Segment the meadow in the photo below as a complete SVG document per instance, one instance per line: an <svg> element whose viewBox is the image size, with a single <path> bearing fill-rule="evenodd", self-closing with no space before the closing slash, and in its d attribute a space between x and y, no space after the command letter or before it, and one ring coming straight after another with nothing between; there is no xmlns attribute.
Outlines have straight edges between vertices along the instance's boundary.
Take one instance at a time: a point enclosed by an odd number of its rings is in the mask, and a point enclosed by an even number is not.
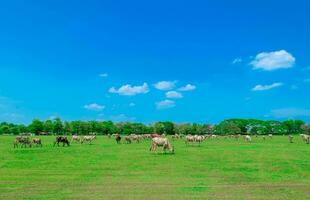
<svg viewBox="0 0 310 200"><path fill-rule="evenodd" d="M73 144L69 147L53 147L54 136L42 137L44 147L13 149L14 136L0 136L0 199L8 200L15 199L147 199L281 199L310 199L310 146L302 142L297 135L293 144L289 143L286 136L280 136L264 141L260 138L253 138L253 143L247 143L243 140L227 139L222 138L206 140L201 146L186 146L183 140L172 141L176 151L176 154L149 153L150 141L144 141L139 144L134 143L130 145L125 144L117 145L114 140L106 137L100 137L91 145Z"/></svg>

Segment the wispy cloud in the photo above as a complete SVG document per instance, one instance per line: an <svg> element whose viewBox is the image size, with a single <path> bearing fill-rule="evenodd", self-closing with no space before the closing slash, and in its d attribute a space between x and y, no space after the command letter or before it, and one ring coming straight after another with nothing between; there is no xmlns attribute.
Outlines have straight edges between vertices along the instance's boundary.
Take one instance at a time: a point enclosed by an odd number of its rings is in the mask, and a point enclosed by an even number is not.
<svg viewBox="0 0 310 200"><path fill-rule="evenodd" d="M180 91L191 91L196 89L196 86L191 84L188 84L178 89Z"/></svg>
<svg viewBox="0 0 310 200"><path fill-rule="evenodd" d="M183 96L180 92L174 91L170 91L166 93L166 97L168 98L172 98L177 99L183 98Z"/></svg>
<svg viewBox="0 0 310 200"><path fill-rule="evenodd" d="M154 85L155 88L159 90L173 90L171 89L175 88L176 82L178 81L161 81L155 84Z"/></svg>
<svg viewBox="0 0 310 200"><path fill-rule="evenodd" d="M165 109L172 108L176 106L174 101L170 100L162 100L164 101L157 102L155 103L158 110L159 109Z"/></svg>
<svg viewBox="0 0 310 200"><path fill-rule="evenodd" d="M93 104L84 105L84 108L88 110L94 111L98 111L96 112L101 111L105 108L105 106L97 104L98 103L91 103Z"/></svg>
<svg viewBox="0 0 310 200"><path fill-rule="evenodd" d="M142 84L144 85L138 86L133 86L129 84L121 86L119 89L117 89L114 87L110 88L109 91L111 93L115 93L120 95L129 96L133 96L139 94L145 94L149 92L149 88L147 83Z"/></svg>
<svg viewBox="0 0 310 200"><path fill-rule="evenodd" d="M255 59L250 62L250 63L253 67L253 69L261 69L267 71L271 71L284 68L292 68L295 63L295 59L293 55L284 50L279 50L281 51L267 52L263 52L256 55Z"/></svg>
<svg viewBox="0 0 310 200"><path fill-rule="evenodd" d="M252 87L252 91L261 91L268 90L279 87L283 85L284 84L280 82L276 82L278 83L274 83L269 85L256 85L253 89Z"/></svg>
<svg viewBox="0 0 310 200"><path fill-rule="evenodd" d="M279 118L286 118L303 117L309 117L310 115L310 109L291 108L290 108L283 108L279 109L275 109L271 111L271 115L274 117Z"/></svg>
<svg viewBox="0 0 310 200"><path fill-rule="evenodd" d="M110 120L116 122L131 122L136 120L136 118L134 117L129 117L125 114L120 114L118 115L114 115L109 117Z"/></svg>
<svg viewBox="0 0 310 200"><path fill-rule="evenodd" d="M108 77L108 74L106 73L101 73L103 74L99 74L99 76L104 78Z"/></svg>
<svg viewBox="0 0 310 200"><path fill-rule="evenodd" d="M242 59L240 58L235 58L232 62L232 64L237 64L242 62Z"/></svg>

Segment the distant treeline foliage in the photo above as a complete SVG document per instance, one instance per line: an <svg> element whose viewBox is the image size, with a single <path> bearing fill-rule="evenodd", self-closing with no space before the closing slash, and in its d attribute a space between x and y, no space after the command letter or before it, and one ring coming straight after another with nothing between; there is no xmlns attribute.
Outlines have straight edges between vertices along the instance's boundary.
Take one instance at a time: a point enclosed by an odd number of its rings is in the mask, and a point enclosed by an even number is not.
<svg viewBox="0 0 310 200"><path fill-rule="evenodd" d="M75 134L80 135L87 135L91 134L104 135L119 133L124 135L135 134L149 134L154 133L170 135L179 134L188 135L186 134L199 135L211 134L222 135L242 134L259 135L271 134L276 135L301 134L310 134L310 125L306 125L302 120L289 120L281 122L279 121L266 121L251 119L231 119L225 120L216 125L191 123L178 124L171 122L159 122L147 125L142 123L131 123L127 122L121 123L114 123L111 121L73 121L69 122L67 121L63 122L60 118L55 118L57 119L43 121L36 119L33 120L31 124L27 125L2 122L0 125L0 134L10 134L17 135L25 133L32 133L38 135L71 135Z"/></svg>

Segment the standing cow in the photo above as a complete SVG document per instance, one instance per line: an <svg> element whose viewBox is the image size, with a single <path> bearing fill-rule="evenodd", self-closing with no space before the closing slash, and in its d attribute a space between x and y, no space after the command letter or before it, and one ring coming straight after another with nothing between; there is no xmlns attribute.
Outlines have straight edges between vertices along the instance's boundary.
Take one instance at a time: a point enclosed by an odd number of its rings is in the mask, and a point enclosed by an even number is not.
<svg viewBox="0 0 310 200"><path fill-rule="evenodd" d="M157 150L158 147L162 147L164 152L168 151L167 150L171 153L174 153L174 147L172 146L167 138L157 137L156 137L152 139L152 142L150 150L151 151L153 152Z"/></svg>
<svg viewBox="0 0 310 200"><path fill-rule="evenodd" d="M22 146L20 147L25 147L29 146L30 149L32 146L32 142L28 136L19 136L17 137L16 138L13 144L14 144L14 148L15 148L17 147L17 149L20 144Z"/></svg>
<svg viewBox="0 0 310 200"><path fill-rule="evenodd" d="M42 142L40 138L33 138L32 141L32 143L36 145L37 146L43 147L43 146Z"/></svg>
<svg viewBox="0 0 310 200"><path fill-rule="evenodd" d="M54 148L56 145L56 143L58 147L60 142L61 143L63 144L63 147L67 145L68 146L70 146L70 143L67 137L63 136L57 136L55 141L54 144Z"/></svg>

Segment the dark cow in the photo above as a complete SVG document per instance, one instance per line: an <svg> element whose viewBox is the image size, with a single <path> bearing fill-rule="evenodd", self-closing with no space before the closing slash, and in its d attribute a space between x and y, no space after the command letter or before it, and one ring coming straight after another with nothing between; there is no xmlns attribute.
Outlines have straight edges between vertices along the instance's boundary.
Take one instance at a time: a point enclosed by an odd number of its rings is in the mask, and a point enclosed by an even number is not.
<svg viewBox="0 0 310 200"><path fill-rule="evenodd" d="M115 139L118 145L119 144L120 144L122 139L120 135L118 134L115 135Z"/></svg>
<svg viewBox="0 0 310 200"><path fill-rule="evenodd" d="M27 144L30 148L32 147L32 143L29 137L27 136L20 136L16 137L16 138L14 142L14 147L15 149L17 146L17 149L20 143L21 147L27 147Z"/></svg>
<svg viewBox="0 0 310 200"><path fill-rule="evenodd" d="M68 145L66 146L70 146L70 143L67 137L63 136L58 136L57 135L56 140L54 143L54 147L57 143L57 146L59 146L59 143L63 143L63 146Z"/></svg>

